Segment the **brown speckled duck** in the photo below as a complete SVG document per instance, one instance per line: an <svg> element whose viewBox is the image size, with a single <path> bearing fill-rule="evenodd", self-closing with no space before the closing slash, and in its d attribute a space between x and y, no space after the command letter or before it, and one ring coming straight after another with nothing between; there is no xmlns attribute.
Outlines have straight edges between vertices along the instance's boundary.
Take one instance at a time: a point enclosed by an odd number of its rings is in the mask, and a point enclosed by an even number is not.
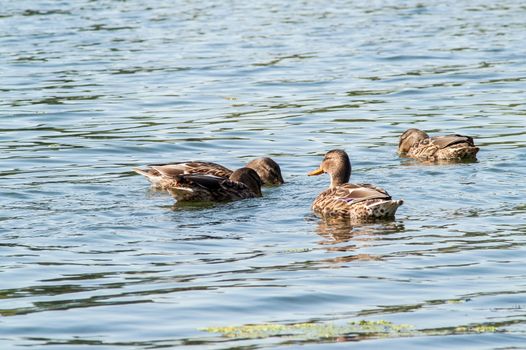
<svg viewBox="0 0 526 350"><path fill-rule="evenodd" d="M199 174L173 174L160 167L153 166L152 168L159 173L159 180L158 185L170 192L177 201L201 201L224 202L257 197L261 197L261 188L262 182L258 174L252 168L241 168L236 170L227 178L213 175Z"/></svg>
<svg viewBox="0 0 526 350"><path fill-rule="evenodd" d="M398 151L401 156L412 158L423 161L444 161L467 160L475 160L479 148L475 146L473 138L457 134L431 137L425 132L414 128L405 131L400 137Z"/></svg>
<svg viewBox="0 0 526 350"><path fill-rule="evenodd" d="M193 174L211 175L219 177L227 178L231 176L233 171L219 164L211 162L193 161L181 162L161 164L150 164L147 169L133 168L134 171L148 178L154 188L162 189L161 180L161 169L164 174L171 176ZM264 185L276 185L283 184L284 182L279 165L269 157L263 157L252 160L245 167L255 170L258 174Z"/></svg>
<svg viewBox="0 0 526 350"><path fill-rule="evenodd" d="M232 170L231 170L216 163L196 161L190 161L186 162L182 162L162 164L149 164L147 169L133 168L134 171L146 177L154 188L163 189L163 184L167 182L162 180L167 177L173 177L183 175L210 175L223 178L227 178L232 174Z"/></svg>
<svg viewBox="0 0 526 350"><path fill-rule="evenodd" d="M351 164L348 156L345 151L336 149L327 152L319 168L307 174L310 176L317 175L324 173L329 173L331 180L330 187L318 195L312 204L312 208L314 212L324 217L336 217L349 218L353 221L362 222L373 221L377 219L386 219L393 218L398 207L403 204L403 200L392 200L391 196L383 189L370 184L352 184L348 183L351 175Z"/></svg>

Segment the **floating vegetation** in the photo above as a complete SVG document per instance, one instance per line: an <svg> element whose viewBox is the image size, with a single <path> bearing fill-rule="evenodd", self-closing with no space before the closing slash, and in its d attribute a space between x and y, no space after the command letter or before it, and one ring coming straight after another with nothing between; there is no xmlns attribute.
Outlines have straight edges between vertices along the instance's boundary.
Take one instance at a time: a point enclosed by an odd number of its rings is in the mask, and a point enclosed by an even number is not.
<svg viewBox="0 0 526 350"><path fill-rule="evenodd" d="M225 337L241 339L253 338L290 337L308 339L335 338L344 336L358 338L372 338L403 337L423 335L436 335L459 334L482 333L493 333L498 331L497 327L490 325L484 325L462 326L447 328L435 329L427 329L417 330L414 326L405 324L395 324L391 322L383 320L373 321L362 320L360 321L354 321L343 324L327 323L309 323L275 324L271 323L263 324L251 324L239 326L215 327L211 327L200 329L210 333L218 333Z"/></svg>
<svg viewBox="0 0 526 350"><path fill-rule="evenodd" d="M460 326L455 328L455 332L458 333L493 333L497 331L497 327L488 325L479 325L477 326L468 327L466 326Z"/></svg>
<svg viewBox="0 0 526 350"><path fill-rule="evenodd" d="M373 333L379 335L399 335L402 333L407 333L412 332L413 327L409 325L397 325L387 321L367 321L363 320L358 322L350 322L340 325L332 323L306 323L284 324L256 324L239 326L223 327L213 327L201 329L204 331L212 333L219 333L228 338L264 338L276 336L300 336L308 338L327 338L336 337L351 333L354 334Z"/></svg>

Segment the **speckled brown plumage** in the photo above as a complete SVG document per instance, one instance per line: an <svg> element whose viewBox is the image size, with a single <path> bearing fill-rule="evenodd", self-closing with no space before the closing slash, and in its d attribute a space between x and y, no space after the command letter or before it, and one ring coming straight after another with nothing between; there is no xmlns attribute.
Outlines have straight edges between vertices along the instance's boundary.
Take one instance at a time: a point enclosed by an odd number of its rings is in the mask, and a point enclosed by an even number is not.
<svg viewBox="0 0 526 350"><path fill-rule="evenodd" d="M171 176L191 174L213 175L219 177L228 178L233 172L233 171L219 164L211 162L195 161L189 161L185 162L180 162L160 164L150 164L147 169L133 168L134 171L148 178L151 183L152 187L159 189L164 189L160 182L161 178L159 171L154 169L162 169L167 174ZM273 159L266 157L262 157L253 160L248 163L246 167L255 170L264 184L273 185L283 184L284 182L279 165Z"/></svg>
<svg viewBox="0 0 526 350"><path fill-rule="evenodd" d="M379 219L388 219L393 218L398 207L403 204L403 200L393 200L386 190L370 184L352 184L348 183L351 173L351 166L349 158L346 152L342 150L331 150L326 155L319 168L309 173L310 176L324 173L328 173L331 177L331 183L330 188L320 193L313 202L312 208L315 213L324 217L335 217L348 218L352 221L357 222L373 221Z"/></svg>
<svg viewBox="0 0 526 350"><path fill-rule="evenodd" d="M390 195L384 189L368 184L344 184L337 187L328 189L319 194L314 201L311 208L317 213L325 217L348 217L353 220L358 221L365 221L373 219L380 219L393 217L398 207L403 202L399 201L393 201Z"/></svg>
<svg viewBox="0 0 526 350"><path fill-rule="evenodd" d="M479 148L475 146L473 138L466 136L456 134L430 137L423 131L416 129L409 129L400 136L398 151L401 156L412 158L423 161L444 161L467 160L475 160Z"/></svg>
<svg viewBox="0 0 526 350"><path fill-rule="evenodd" d="M232 201L249 198L261 197L261 181L258 175L253 169L243 168L234 171L229 178L219 177L212 175L193 174L171 175L156 167L153 168L160 172L161 178L159 184L162 188L166 189L177 201L208 201L219 202Z"/></svg>
<svg viewBox="0 0 526 350"><path fill-rule="evenodd" d="M162 164L149 164L147 169L134 168L133 170L138 173L147 177L153 187L159 189L165 189L164 185L167 181L162 181L161 170L165 175L165 177L173 177L183 175L209 175L224 178L228 178L233 172L233 171L221 165L212 162L192 161L181 162Z"/></svg>

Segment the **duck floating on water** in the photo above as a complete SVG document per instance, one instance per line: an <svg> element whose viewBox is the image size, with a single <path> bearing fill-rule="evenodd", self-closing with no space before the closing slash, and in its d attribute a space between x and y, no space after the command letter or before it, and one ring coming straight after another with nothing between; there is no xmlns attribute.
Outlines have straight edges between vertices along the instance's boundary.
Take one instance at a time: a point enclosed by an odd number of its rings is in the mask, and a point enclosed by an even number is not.
<svg viewBox="0 0 526 350"><path fill-rule="evenodd" d="M312 210L323 217L335 217L348 218L352 221L357 222L362 222L373 221L379 219L389 219L394 218L397 208L403 204L403 200L393 200L386 190L370 184L354 184L348 183L351 175L351 163L348 154L343 150L336 149L327 152L319 168L308 173L309 176L319 175L325 173L329 174L331 180L329 188L319 194L314 201L312 205Z"/></svg>
<svg viewBox="0 0 526 350"><path fill-rule="evenodd" d="M133 168L134 171L148 178L154 188L163 189L161 171L165 176L194 175L212 175L217 177L228 178L233 174L233 171L219 164L211 162L195 161L188 161L186 162L180 162L160 164L150 164L147 169ZM284 183L280 167L274 160L268 157L263 157L252 160L245 166L256 171L264 185L279 185Z"/></svg>
<svg viewBox="0 0 526 350"><path fill-rule="evenodd" d="M455 134L449 135L429 137L429 135L423 131L415 128L412 128L405 131L400 137L398 151L401 156L412 158L423 161L444 161L467 160L476 160L476 155L479 150L475 145L472 137Z"/></svg>

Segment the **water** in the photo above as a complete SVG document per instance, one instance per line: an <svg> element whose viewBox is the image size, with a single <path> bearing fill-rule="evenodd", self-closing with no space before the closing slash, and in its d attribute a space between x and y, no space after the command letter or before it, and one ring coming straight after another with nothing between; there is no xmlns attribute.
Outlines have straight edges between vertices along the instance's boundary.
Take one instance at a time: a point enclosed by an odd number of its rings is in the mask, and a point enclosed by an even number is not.
<svg viewBox="0 0 526 350"><path fill-rule="evenodd" d="M3 349L150 349L164 347L224 349L289 348L314 349L359 347L366 349L388 348L526 349L526 274L523 267L526 250L526 155L526 48L524 41L526 6L520 1L433 2L429 1L248 2L96 1L1 1L0 6L0 205L0 343ZM235 168L262 154L280 162L287 184L265 190L263 198L207 207L174 207L170 196L150 191L145 180L130 169L145 163L192 159L214 161ZM405 201L394 222L359 226L324 222L312 215L309 206L315 196L328 185L327 177L307 177L331 148L344 148L351 154L354 181L375 183ZM453 132L473 135L481 149L478 163L423 166L396 156L397 137L408 127L418 127L434 134Z"/></svg>

